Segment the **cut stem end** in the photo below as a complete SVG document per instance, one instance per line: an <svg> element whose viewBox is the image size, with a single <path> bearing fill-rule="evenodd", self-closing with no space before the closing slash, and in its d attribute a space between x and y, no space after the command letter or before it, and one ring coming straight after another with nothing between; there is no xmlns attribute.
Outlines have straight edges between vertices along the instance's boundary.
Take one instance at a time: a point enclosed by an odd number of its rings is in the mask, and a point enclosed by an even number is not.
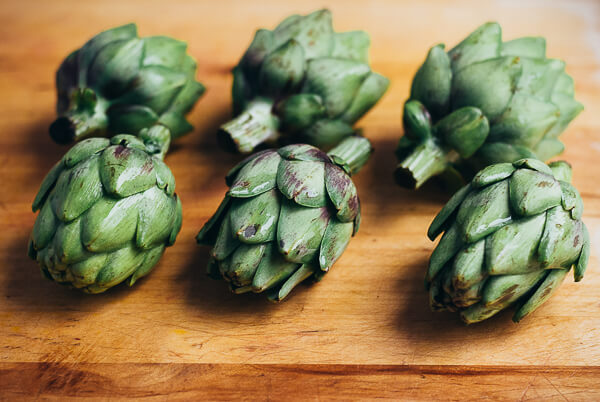
<svg viewBox="0 0 600 402"><path fill-rule="evenodd" d="M395 173L396 182L403 187L413 189L417 189L429 179L434 176L441 174L449 165L447 154L443 149L432 140L427 140L415 148L403 161L398 164Z"/></svg>
<svg viewBox="0 0 600 402"><path fill-rule="evenodd" d="M373 151L372 145L367 138L358 135L354 135L344 139L335 147L328 152L328 155L341 167L350 175L354 175L365 165Z"/></svg>
<svg viewBox="0 0 600 402"><path fill-rule="evenodd" d="M279 136L278 130L279 123L278 119L271 113L272 105L271 101L260 100L256 100L248 104L247 108L240 114L228 122L222 125L217 133L217 142L225 149L231 151L236 151L242 153L251 153L257 146L266 142L274 142Z"/></svg>
<svg viewBox="0 0 600 402"><path fill-rule="evenodd" d="M105 100L97 98L96 94L89 88L86 88L73 91L69 108L64 115L57 118L49 127L49 134L54 141L60 144L66 144L93 136L105 136L108 128L108 119L106 114L106 110L108 105Z"/></svg>

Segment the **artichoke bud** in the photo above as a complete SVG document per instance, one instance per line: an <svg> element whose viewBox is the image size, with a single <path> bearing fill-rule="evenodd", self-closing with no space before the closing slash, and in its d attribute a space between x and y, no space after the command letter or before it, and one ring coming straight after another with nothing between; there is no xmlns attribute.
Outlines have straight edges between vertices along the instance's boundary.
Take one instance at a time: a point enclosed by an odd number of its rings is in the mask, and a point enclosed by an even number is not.
<svg viewBox="0 0 600 402"><path fill-rule="evenodd" d="M362 137L352 136L345 139L328 154L310 145L298 144L258 152L243 161L231 170L227 177L229 191L215 214L198 233L197 243L212 246L211 257L207 271L214 277L218 276L228 281L233 293L265 292L272 301L282 300L300 283L309 278L320 279L339 258L358 229L360 218L360 205L356 189L349 175L358 171L367 160L371 152L370 142Z"/></svg>
<svg viewBox="0 0 600 402"><path fill-rule="evenodd" d="M83 140L70 149L50 172L42 184L33 204L33 211L40 210L33 229L29 246L29 256L37 261L45 275L54 281L91 293L99 293L129 278L129 285L150 272L160 259L165 248L173 244L181 226L181 204L175 192L175 181L170 170L162 160L171 139L170 131L162 125L144 129L137 137L123 133L109 139L96 137Z"/></svg>
<svg viewBox="0 0 600 402"><path fill-rule="evenodd" d="M58 118L50 126L50 135L58 143L66 143L93 136L110 136L121 132L136 133L157 123L168 126L174 138L191 131L192 127L184 118L204 91L204 87L195 80L196 62L186 53L187 45L183 42L162 36L139 38L134 23L99 33L82 47L68 56L57 71L56 77ZM96 99L93 108L83 94L94 94Z"/></svg>
<svg viewBox="0 0 600 402"><path fill-rule="evenodd" d="M450 176L454 182L468 182L478 170L495 163L513 162L525 158L547 160L563 151L564 146L557 138L584 107L574 99L574 86L572 78L566 74L564 61L546 58L546 43L544 38L526 37L503 42L501 28L497 23L490 22L481 26L448 52L444 52L444 44L432 47L413 79L409 101L405 104L404 121L406 139L397 152L399 161L396 176L400 185L418 187L433 176L438 176L444 181ZM430 114L435 140L423 142L423 137L415 133L420 126L414 122L406 108L413 101L419 101ZM490 311L482 310L476 314L485 315Z"/></svg>
<svg viewBox="0 0 600 402"><path fill-rule="evenodd" d="M573 265L576 282L583 277L589 254L589 235L581 217L583 206L579 193L568 181L570 177L570 166L565 162L555 162L549 165L535 159L524 159L511 163L502 163L491 165L477 173L471 183L455 194L434 220L427 235L432 239L445 232L432 254L426 279L435 308L459 311L464 321L470 323L482 321L513 305L519 306L512 320L518 321L544 303L562 282L567 273Z"/></svg>
<svg viewBox="0 0 600 402"><path fill-rule="evenodd" d="M447 143L451 148L456 150L462 158L468 158L474 154L485 141L489 132L489 124L487 119L480 110L474 107L466 107L456 110L438 122L435 127L437 136Z"/></svg>
<svg viewBox="0 0 600 402"><path fill-rule="evenodd" d="M333 32L331 13L327 10L320 10L305 16L293 15L285 19L272 31L263 29L259 30L240 62L233 70L234 78L232 88L234 118L220 127L217 134L219 143L228 149L247 154L263 143L271 143L281 139L286 143L304 141L317 146L329 147L355 132L352 125L371 109L383 95L389 84L386 78L371 71L368 61L369 36L361 31L338 33ZM257 114L255 108L258 103L269 105L270 114ZM293 110L297 106L301 110Z"/></svg>

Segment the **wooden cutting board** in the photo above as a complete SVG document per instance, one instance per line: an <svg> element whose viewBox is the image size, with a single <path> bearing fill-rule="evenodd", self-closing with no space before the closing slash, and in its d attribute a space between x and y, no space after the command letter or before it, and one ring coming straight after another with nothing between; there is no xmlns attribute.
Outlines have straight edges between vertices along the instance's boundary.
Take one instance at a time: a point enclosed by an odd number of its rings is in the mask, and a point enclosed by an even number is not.
<svg viewBox="0 0 600 402"><path fill-rule="evenodd" d="M123 1L54 1L4 1L0 7L0 256L0 399L82 397L153 397L157 399L352 399L382 397L397 399L535 399L600 400L600 189L600 4L596 1L452 1L329 1L337 30L365 29L372 35L371 58L374 70L388 76L393 83L383 100L360 123L377 150L369 164L355 179L363 204L363 225L341 260L319 284L300 286L288 300L275 306L259 295L233 296L223 282L211 280L204 275L208 249L196 246L194 236L216 208L226 189L223 176L240 157L222 152L215 143L215 130L230 114L230 72L258 27L273 27L291 12L305 13L323 6L323 1ZM584 218L592 236L592 256L585 280L576 284L569 278L551 300L519 325L511 323L510 312L475 326L464 326L454 314L430 313L422 283L427 259L434 246L425 236L427 226L448 197L430 185L417 192L401 189L392 182L395 145L401 133L401 107L408 94L410 80L431 45L442 41L451 46L488 19L501 22L506 38L540 34L548 39L548 55L564 59L576 83L577 98L587 107L563 136L568 150L562 156L574 165L574 182L585 202ZM189 50L199 61L198 77L209 89L190 116L196 130L174 146L166 161L174 172L184 207L184 224L176 244L168 250L154 272L131 288L122 285L102 295L89 296L62 287L42 278L36 265L25 256L26 243L35 218L29 206L45 174L67 149L51 143L46 130L54 115L54 72L64 56L100 30L131 21L138 22L141 35L165 34L189 41Z"/></svg>

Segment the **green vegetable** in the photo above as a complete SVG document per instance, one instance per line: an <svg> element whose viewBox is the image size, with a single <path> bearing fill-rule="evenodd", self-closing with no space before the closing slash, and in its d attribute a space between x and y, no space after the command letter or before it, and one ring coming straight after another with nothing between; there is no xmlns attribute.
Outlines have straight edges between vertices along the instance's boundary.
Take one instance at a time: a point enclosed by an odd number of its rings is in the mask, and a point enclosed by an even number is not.
<svg viewBox="0 0 600 402"><path fill-rule="evenodd" d="M565 62L547 58L545 38L525 37L506 42L502 42L500 26L496 23L486 23L472 33L452 50L446 52L443 43L431 48L425 61L414 76L409 100L405 103L403 120L405 136L401 138L397 150L399 162L396 171L397 182L404 187L418 188L430 178L437 175L454 182L469 180L477 170L494 163L511 162L524 158L549 159L563 151L564 146L557 138L584 107L575 100L573 79L565 72Z"/></svg>
<svg viewBox="0 0 600 402"><path fill-rule="evenodd" d="M29 244L29 256L38 262L43 273L51 280L92 293L99 293L127 279L130 285L150 272L160 259L166 247L174 243L182 222L181 202L175 192L175 180L168 166L162 161L170 142L169 130L162 126L154 126L149 129L143 129L138 136L122 134L110 138L91 138L83 140L70 149L46 176L33 203L33 211L40 211L35 222Z"/></svg>
<svg viewBox="0 0 600 402"><path fill-rule="evenodd" d="M293 15L287 18L273 30L259 29L239 63L233 70L233 85L232 90L234 118L221 126L217 137L225 148L248 154L262 143L288 142L304 142L320 147L331 147L354 132L353 125L381 98L389 84L388 79L371 71L368 61L369 36L363 31L337 33L333 31L330 10L320 10L305 16Z"/></svg>
<svg viewBox="0 0 600 402"><path fill-rule="evenodd" d="M475 323L486 319L514 304L518 306L513 319L516 323L542 305L560 285L573 265L575 281L582 280L588 261L590 248L589 234L582 220L583 204L578 192L571 184L571 168L566 162L554 162L547 165L535 159L523 159L515 162L490 165L476 174L472 182L457 192L435 218L427 232L431 241L444 232L430 259L426 282L429 289L432 310L459 311L465 323Z"/></svg>
<svg viewBox="0 0 600 402"><path fill-rule="evenodd" d="M303 144L289 145L276 150L268 150L256 153L240 163L230 171L226 179L229 190L214 216L206 223L197 236L198 243L212 247L208 271L211 276L229 281L232 290L237 293L266 291L270 300L281 301L297 284L310 277L320 280L342 254L352 237L358 230L360 219L360 205L356 189L349 175L357 172L366 162L372 150L369 141L362 137L352 136L344 140L327 154L312 146Z"/></svg>
<svg viewBox="0 0 600 402"><path fill-rule="evenodd" d="M138 38L136 24L129 24L105 31L93 37L79 49L71 53L62 63L56 74L56 85L58 97L57 110L58 117L50 126L50 135L57 142L63 144L94 136L109 136L120 133L136 133L157 123L166 126L174 139L194 129L184 117L206 89L196 79L196 61L186 53L188 44L165 36Z"/></svg>

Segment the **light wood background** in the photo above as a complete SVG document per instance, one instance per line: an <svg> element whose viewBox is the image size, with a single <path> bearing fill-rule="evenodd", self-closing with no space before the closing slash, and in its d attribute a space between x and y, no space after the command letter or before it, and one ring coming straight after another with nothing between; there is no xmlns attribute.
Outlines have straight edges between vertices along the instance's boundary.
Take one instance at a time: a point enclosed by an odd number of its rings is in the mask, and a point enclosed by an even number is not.
<svg viewBox="0 0 600 402"><path fill-rule="evenodd" d="M329 1L336 30L364 29L370 33L372 67L393 81L383 101L360 122L377 149L369 165L355 178L363 204L363 226L342 258L322 282L295 290L290 299L279 305L270 304L260 295L233 296L224 283L204 277L207 249L196 246L194 236L216 208L226 189L223 176L240 157L224 153L216 145L214 129L230 115L230 72L258 27L273 27L291 12L305 13L323 6L324 1L185 1L1 1L0 8L0 399L83 397L149 397L159 399L350 399L382 397L397 399L513 399L600 400L600 144L600 1L448 1L350 0ZM428 225L447 197L430 184L417 193L401 189L393 183L394 147L401 133L401 105L407 96L411 78L430 46L440 41L452 45L488 19L501 22L506 39L530 34L546 36L549 56L565 59L576 84L577 97L587 108L562 137L568 148L563 157L574 165L574 181L585 201L584 219L592 236L592 257L585 279L576 285L571 276L549 302L517 326L510 321L510 312L478 325L464 326L454 314L430 313L422 283L426 262L434 246L425 236ZM25 256L26 243L35 218L29 206L45 174L66 149L52 143L46 131L54 112L54 72L64 56L100 30L131 21L138 22L141 35L165 34L189 41L189 52L199 60L198 78L209 88L190 117L197 130L174 146L166 161L174 172L184 208L184 228L153 273L130 289L123 285L102 295L88 296L43 280L36 265Z"/></svg>

